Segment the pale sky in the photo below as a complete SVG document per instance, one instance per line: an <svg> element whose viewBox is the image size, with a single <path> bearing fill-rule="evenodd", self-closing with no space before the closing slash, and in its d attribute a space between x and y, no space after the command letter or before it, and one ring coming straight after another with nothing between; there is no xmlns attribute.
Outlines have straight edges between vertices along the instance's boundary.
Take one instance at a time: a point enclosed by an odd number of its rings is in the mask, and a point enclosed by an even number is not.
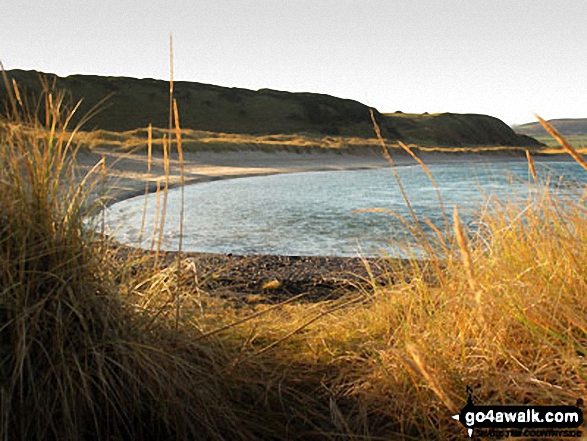
<svg viewBox="0 0 587 441"><path fill-rule="evenodd" d="M480 113L496 116L510 125L534 121L533 111L546 119L587 116L587 0L196 0L146 1L108 0L104 1L56 0L48 1L2 0L0 19L0 58L6 69L32 69L64 75L89 74L169 79L169 35L173 33L175 79L251 89L267 88L299 92L315 92L353 99L375 107L380 111Z"/></svg>

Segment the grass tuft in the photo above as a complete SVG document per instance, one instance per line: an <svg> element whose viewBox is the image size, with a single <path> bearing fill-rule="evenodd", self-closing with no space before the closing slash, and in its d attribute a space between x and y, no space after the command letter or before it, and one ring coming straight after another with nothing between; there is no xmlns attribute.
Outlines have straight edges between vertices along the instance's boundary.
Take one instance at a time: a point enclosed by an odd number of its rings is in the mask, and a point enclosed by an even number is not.
<svg viewBox="0 0 587 441"><path fill-rule="evenodd" d="M79 149L75 136L77 128L68 124L77 106L68 104L65 93L48 88L38 100L41 112L34 112L14 102L0 123L0 440L163 439L254 439L250 424L237 415L237 403L249 400L239 389L230 387L231 381L222 368L229 363L228 354L209 339L195 345L182 328L173 334L169 322L158 319L153 309L145 306L145 292L155 293L148 301L158 305L171 287L161 282L161 276L141 280L131 277L137 257L121 262L114 260L109 242L89 228L87 222L101 206L91 192L99 184L101 163L97 163L90 175L80 176L74 160Z"/></svg>

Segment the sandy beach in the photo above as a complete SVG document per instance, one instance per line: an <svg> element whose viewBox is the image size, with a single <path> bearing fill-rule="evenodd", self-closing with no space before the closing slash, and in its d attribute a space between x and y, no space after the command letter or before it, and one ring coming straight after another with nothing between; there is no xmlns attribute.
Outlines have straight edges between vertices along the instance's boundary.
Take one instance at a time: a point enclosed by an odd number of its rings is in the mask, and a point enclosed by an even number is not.
<svg viewBox="0 0 587 441"><path fill-rule="evenodd" d="M382 154L371 151L359 154L334 151L299 153L287 151L266 152L264 151L215 151L184 152L184 177L186 185L222 179L229 179L285 173L363 169L372 169L390 166ZM89 152L78 152L77 160L82 172L87 172L104 157L106 164L106 205L144 193L146 182L150 193L156 191L158 181L162 189L165 181L164 161L161 153L153 154L151 172L149 173L146 152L130 153L104 148L97 148ZM451 153L425 152L418 156L427 164L452 163L481 163L526 160L518 154L494 153ZM170 171L169 182L170 188L180 186L180 165L176 154L170 158ZM404 152L393 152L393 163L398 166L415 165L416 161Z"/></svg>

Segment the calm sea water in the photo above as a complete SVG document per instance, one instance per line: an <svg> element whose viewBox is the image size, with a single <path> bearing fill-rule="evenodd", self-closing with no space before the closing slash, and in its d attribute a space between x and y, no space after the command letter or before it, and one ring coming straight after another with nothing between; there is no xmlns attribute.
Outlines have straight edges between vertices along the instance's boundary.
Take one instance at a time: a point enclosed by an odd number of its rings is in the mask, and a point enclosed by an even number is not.
<svg viewBox="0 0 587 441"><path fill-rule="evenodd" d="M409 211L390 169L315 172L224 180L187 186L185 190L185 212L183 250L190 251L248 254L371 256L387 253L394 256L410 256L404 245L412 238L400 220L387 213L356 212L361 209L384 208L410 220ZM523 197L540 189L529 181L527 164L523 162L490 164L430 165L450 217L455 204L460 208L464 220L474 228L475 213L493 198L507 198L514 194ZM106 232L125 244L150 248L155 218L156 195L147 196L146 226L141 244L139 240L145 196L136 197L113 205L106 211ZM419 166L397 167L397 170L417 217L426 217L439 227L445 225L435 189L423 170ZM564 175L573 182L587 183L587 173L573 162L537 163L537 172L544 180L551 175L550 186L560 191L559 176ZM162 249L176 250L179 242L180 190L169 191ZM417 246L412 252L418 255Z"/></svg>

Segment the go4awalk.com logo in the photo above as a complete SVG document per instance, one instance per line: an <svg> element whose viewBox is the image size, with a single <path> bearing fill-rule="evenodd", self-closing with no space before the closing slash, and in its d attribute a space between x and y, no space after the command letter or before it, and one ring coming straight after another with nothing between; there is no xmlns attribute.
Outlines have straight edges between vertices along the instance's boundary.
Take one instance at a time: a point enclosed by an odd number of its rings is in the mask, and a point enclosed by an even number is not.
<svg viewBox="0 0 587 441"><path fill-rule="evenodd" d="M473 400L473 390L468 385L467 389L468 397L467 403L459 413L451 417L459 421L467 431L470 438L474 432L476 436L497 438L518 437L534 437L538 438L557 437L574 437L578 438L582 436L582 432L579 428L583 422L583 413L580 407L583 402L580 398L575 406L526 406L474 405Z"/></svg>

